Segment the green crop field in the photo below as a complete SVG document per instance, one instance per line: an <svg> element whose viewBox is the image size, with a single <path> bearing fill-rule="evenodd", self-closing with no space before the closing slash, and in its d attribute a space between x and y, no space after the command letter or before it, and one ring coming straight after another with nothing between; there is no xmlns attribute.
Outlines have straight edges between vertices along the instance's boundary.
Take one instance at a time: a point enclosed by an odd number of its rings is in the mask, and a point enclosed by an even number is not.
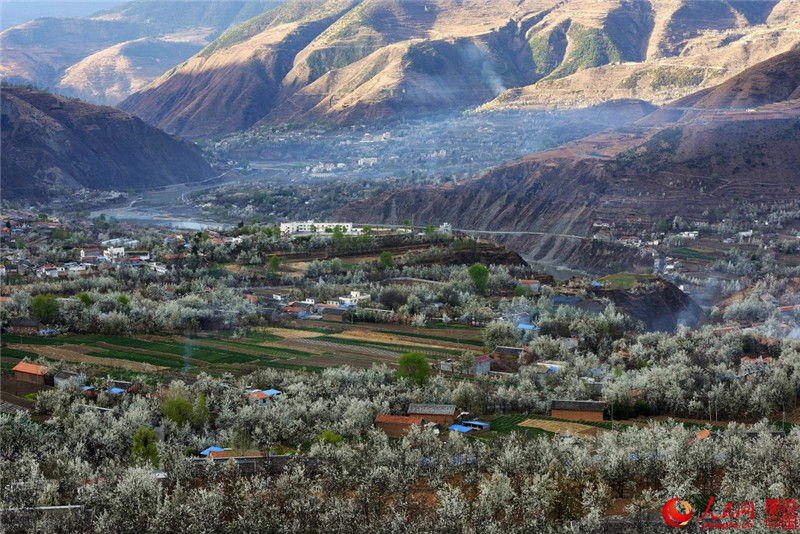
<svg viewBox="0 0 800 534"><path fill-rule="evenodd" d="M120 359L145 363L156 366L160 366L175 369L180 369L184 367L184 363L181 359L164 356L160 356L120 351L111 349L101 350L88 352L88 355L106 358Z"/></svg>
<svg viewBox="0 0 800 534"><path fill-rule="evenodd" d="M520 432L529 437L544 436L552 436L553 433L541 429L529 427L521 427L517 425L527 419L531 418L531 416L520 414L508 415L496 416L489 421L490 425L490 431L500 433Z"/></svg>
<svg viewBox="0 0 800 534"><path fill-rule="evenodd" d="M688 259L694 259L712 261L716 258L698 250L686 247L678 247L680 248L671 249L670 254L676 257Z"/></svg>

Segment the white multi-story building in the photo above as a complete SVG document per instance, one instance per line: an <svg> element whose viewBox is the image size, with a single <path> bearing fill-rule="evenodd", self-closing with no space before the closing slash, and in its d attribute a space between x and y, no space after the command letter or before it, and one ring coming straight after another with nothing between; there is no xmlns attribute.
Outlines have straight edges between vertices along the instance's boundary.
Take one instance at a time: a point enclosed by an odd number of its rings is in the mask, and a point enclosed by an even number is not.
<svg viewBox="0 0 800 534"><path fill-rule="evenodd" d="M107 248L106 248L103 254L108 261L115 262L121 259L125 256L125 248L117 246L112 246Z"/></svg>
<svg viewBox="0 0 800 534"><path fill-rule="evenodd" d="M299 221L283 223L280 224L280 230L282 235L290 235L303 233L324 232L327 230L332 230L337 226L345 233L351 233L353 230L353 223L329 222L316 222L311 220L309 221Z"/></svg>
<svg viewBox="0 0 800 534"><path fill-rule="evenodd" d="M364 301L368 302L371 298L371 294L363 294L359 291L351 291L349 296L345 296L339 297L339 302L343 305L356 305Z"/></svg>

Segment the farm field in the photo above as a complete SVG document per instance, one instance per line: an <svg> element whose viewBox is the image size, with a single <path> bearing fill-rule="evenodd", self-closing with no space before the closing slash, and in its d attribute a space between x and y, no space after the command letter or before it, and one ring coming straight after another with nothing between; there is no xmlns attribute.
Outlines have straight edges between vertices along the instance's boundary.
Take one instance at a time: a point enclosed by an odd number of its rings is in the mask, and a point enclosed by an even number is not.
<svg viewBox="0 0 800 534"><path fill-rule="evenodd" d="M625 290L630 289L639 283L647 282L655 280L655 276L648 274L624 273L619 273L615 274L609 274L597 280L613 289L620 289Z"/></svg>
<svg viewBox="0 0 800 534"><path fill-rule="evenodd" d="M394 367L400 355L409 351L422 351L432 361L459 355L465 349L479 350L480 329L453 330L420 328L410 331L406 325L344 325L321 323L305 323L300 326L258 328L244 336L236 337L215 333L151 336L83 335L65 335L50 337L7 335L3 337L2 360L4 370L23 358L82 363L108 370L157 374L243 373L262 367L317 371L324 368L348 365L367 369L376 363Z"/></svg>
<svg viewBox="0 0 800 534"><path fill-rule="evenodd" d="M517 424L518 426L528 428L537 428L555 434L571 434L575 436L586 437L595 436L599 429L596 427L574 422L529 418Z"/></svg>

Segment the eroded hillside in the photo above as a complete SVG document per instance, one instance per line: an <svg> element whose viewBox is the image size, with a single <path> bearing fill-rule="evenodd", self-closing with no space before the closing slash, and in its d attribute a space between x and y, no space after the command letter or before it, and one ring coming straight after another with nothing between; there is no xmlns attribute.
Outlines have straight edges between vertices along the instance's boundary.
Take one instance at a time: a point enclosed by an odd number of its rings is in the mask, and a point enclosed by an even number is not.
<svg viewBox="0 0 800 534"><path fill-rule="evenodd" d="M203 136L267 124L319 121L348 122L447 109L485 106L489 108L590 104L631 96L661 103L717 83L760 61L800 44L797 7L794 2L773 0L761 2L665 0L564 0L497 0L316 0L290 2L228 31L202 51L123 102L121 107L168 131L190 136Z"/></svg>
<svg viewBox="0 0 800 534"><path fill-rule="evenodd" d="M537 231L543 235L509 233L502 237L506 243L535 259L560 261L591 268L596 258L586 251L594 222L615 223L633 231L652 228L659 220L680 215L697 221L717 209L728 210L744 199L753 202L779 202L799 197L800 189L796 168L800 168L800 103L794 99L800 79L787 72L773 81L784 89L772 91L763 84L778 62L798 63L799 50L752 68L731 82L654 114L661 118L656 122L650 116L630 126L596 135L501 166L479 178L462 184L394 192L343 209L343 216L366 222L394 222L391 217L413 217L418 224L447 221L460 228L516 232ZM696 106L690 116L684 116L684 106L690 100ZM728 110L716 108L724 102L731 104ZM764 92L775 96L764 101ZM756 111L750 107L757 104L764 106Z"/></svg>

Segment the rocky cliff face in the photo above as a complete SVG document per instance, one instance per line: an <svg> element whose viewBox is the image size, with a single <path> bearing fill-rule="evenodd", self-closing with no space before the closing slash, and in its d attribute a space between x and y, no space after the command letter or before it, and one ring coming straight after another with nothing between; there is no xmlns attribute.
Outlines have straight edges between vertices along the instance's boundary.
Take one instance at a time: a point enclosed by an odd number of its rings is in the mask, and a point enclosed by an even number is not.
<svg viewBox="0 0 800 534"><path fill-rule="evenodd" d="M459 0L294 0L228 31L198 54L124 101L121 107L166 130L188 136L203 136L267 124L318 121L349 122L431 111L486 105L490 108L588 104L633 97L662 102L714 84L746 68L800 43L800 33L792 31L800 11L790 0L753 2L673 0Z"/></svg>
<svg viewBox="0 0 800 534"><path fill-rule="evenodd" d="M612 289L595 291L596 296L608 298L620 309L633 318L643 323L648 331L673 331L679 326L694 327L703 316L702 310L692 299L673 284L660 278L659 280L645 289L639 290L618 290Z"/></svg>
<svg viewBox="0 0 800 534"><path fill-rule="evenodd" d="M2 137L2 193L5 200L44 200L55 194L66 194L80 188L127 191L209 178L213 173L198 148L146 124L139 119L113 108L96 106L46 93L19 88L4 87L0 90Z"/></svg>

